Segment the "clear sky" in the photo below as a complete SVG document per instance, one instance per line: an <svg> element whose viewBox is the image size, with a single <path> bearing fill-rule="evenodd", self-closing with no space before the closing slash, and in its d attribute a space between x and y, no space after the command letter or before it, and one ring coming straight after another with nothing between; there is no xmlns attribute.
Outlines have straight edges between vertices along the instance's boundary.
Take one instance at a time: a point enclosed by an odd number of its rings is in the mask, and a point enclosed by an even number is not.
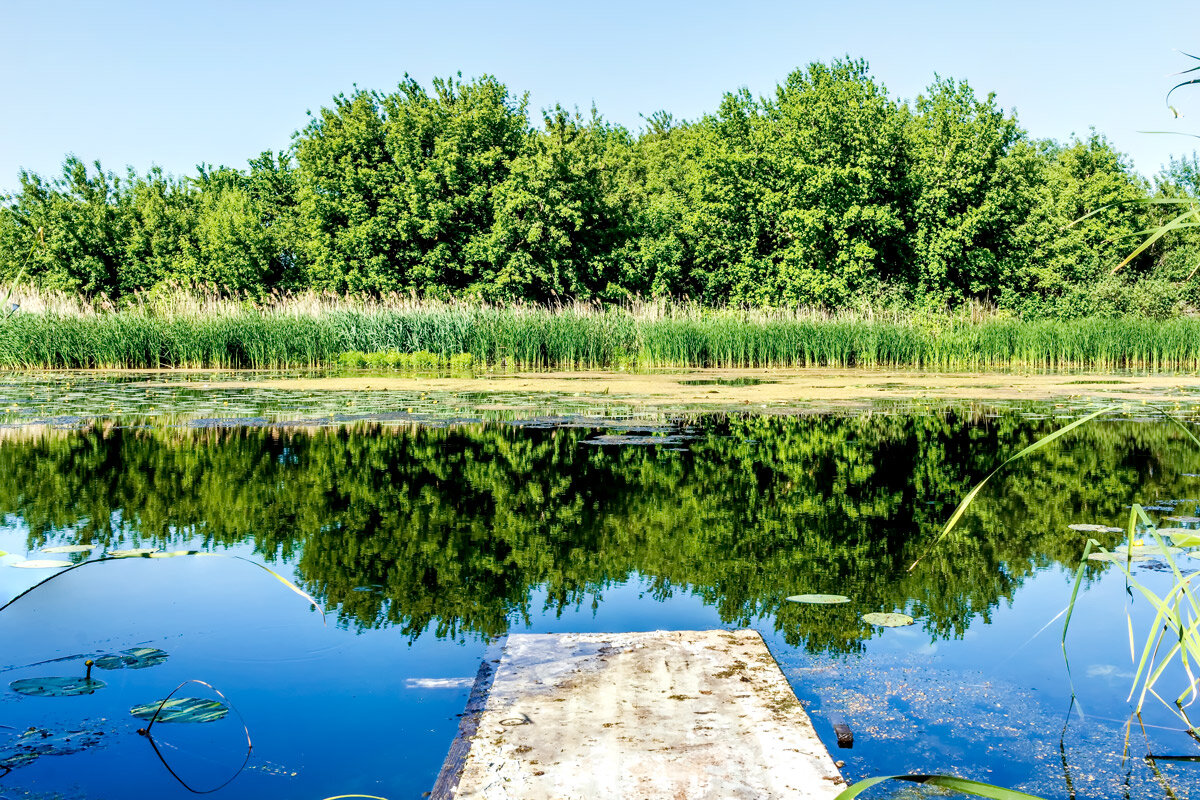
<svg viewBox="0 0 1200 800"><path fill-rule="evenodd" d="M76 2L0 0L0 190L16 189L19 168L55 174L67 152L114 169L158 165L176 174L192 172L198 162L244 167L247 158L267 148L283 148L306 120L305 111L328 104L330 96L353 87L390 90L406 72L427 85L432 76L493 74L517 92L529 91L533 112L556 102L585 109L594 104L606 118L636 129L644 115L661 108L687 119L715 109L723 93L741 86L765 95L795 67L844 55L865 58L894 97L913 98L938 74L967 79L980 95L992 91L1034 136L1063 139L1094 126L1131 157L1141 173L1154 174L1170 154L1191 153L1198 141L1178 136L1152 136L1138 130L1200 131L1200 88L1175 94L1184 118L1175 122L1163 101L1173 73L1197 64L1176 51L1200 52L1200 1L1054 2L963 0L956 2L736 2L624 0L597 2L285 2L156 0L152 2Z"/></svg>

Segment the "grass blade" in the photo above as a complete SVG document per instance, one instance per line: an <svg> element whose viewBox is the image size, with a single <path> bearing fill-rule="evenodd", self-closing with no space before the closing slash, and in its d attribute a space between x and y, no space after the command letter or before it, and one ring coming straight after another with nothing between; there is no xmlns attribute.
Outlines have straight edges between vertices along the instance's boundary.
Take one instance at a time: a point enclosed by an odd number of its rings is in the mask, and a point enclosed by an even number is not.
<svg viewBox="0 0 1200 800"><path fill-rule="evenodd" d="M1010 464L1026 456L1039 450L1078 427L1110 412L1114 409L1101 409L1072 422L1031 444L1003 462L978 483L960 502L942 530L923 555L918 558L908 567L910 573L928 554L956 525L982 488L998 473Z"/></svg>
<svg viewBox="0 0 1200 800"><path fill-rule="evenodd" d="M851 800L866 790L883 782L895 780L939 787L962 793L994 800L1044 800L1038 796L1023 792L977 781L944 775L894 775L866 779L853 784L838 795L834 800Z"/></svg>
<svg viewBox="0 0 1200 800"><path fill-rule="evenodd" d="M1193 208L1171 220L1158 228L1133 251L1124 258L1111 272L1115 273L1131 262L1135 258L1168 233L1181 227L1181 221L1197 214L1197 210Z"/></svg>

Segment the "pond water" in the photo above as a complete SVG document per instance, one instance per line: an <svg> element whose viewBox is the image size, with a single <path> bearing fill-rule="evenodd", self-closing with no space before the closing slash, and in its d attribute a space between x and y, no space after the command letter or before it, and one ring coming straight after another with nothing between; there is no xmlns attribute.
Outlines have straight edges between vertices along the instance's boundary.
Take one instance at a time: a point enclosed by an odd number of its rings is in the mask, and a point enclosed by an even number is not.
<svg viewBox="0 0 1200 800"><path fill-rule="evenodd" d="M1178 424L1125 413L1091 423L1002 473L981 493L956 532L930 548L960 498L1004 458L1081 413L1080 407L886 408L870 413L791 416L703 415L657 420L556 416L480 420L464 398L390 397L371 408L347 408L347 398L245 392L230 398L178 389L147 398L147 389L91 379L79 398L61 400L79 387L17 379L4 388L9 425L0 434L0 606L0 676L0 798L183 797L222 785L215 798L320 798L353 793L413 799L432 788L480 662L508 633L752 627L760 631L849 779L904 772L950 772L1053 797L1197 797L1197 763L1143 759L1144 755L1200 756L1180 721L1154 700L1124 747L1131 665L1125 579L1115 566L1089 561L1063 659L1062 617L1088 535L1114 547L1124 533L1080 534L1070 524L1126 525L1131 502L1153 505L1152 517L1200 515L1200 452ZM148 738L130 708L162 699L175 694L221 704L225 717L201 724L155 722ZM87 658L98 662L85 694L32 697L8 688L15 681L85 677ZM914 626L880 629L860 617L875 611L910 613ZM801 606L784 598L803 593L846 594L850 604ZM130 547L215 554L101 559ZM1154 559L1133 566L1138 579L1161 586L1166 562ZM1153 613L1139 596L1131 605L1139 645ZM832 723L846 722L856 734L853 749L838 749ZM15 567L24 560L90 562L76 569ZM1171 700L1185 676L1169 669L1159 684ZM319 603L323 615L264 566ZM1181 553L1178 564L1193 572L1197 559ZM46 552L86 544L86 552Z"/></svg>

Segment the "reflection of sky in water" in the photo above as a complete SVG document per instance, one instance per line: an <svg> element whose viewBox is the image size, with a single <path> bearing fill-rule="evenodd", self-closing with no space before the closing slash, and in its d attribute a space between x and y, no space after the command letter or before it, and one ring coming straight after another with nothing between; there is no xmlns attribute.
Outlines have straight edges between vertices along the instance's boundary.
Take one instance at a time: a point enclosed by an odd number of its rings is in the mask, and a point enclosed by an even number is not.
<svg viewBox="0 0 1200 800"><path fill-rule="evenodd" d="M229 557L107 561L68 572L0 613L0 681L80 672L83 658L140 646L160 648L171 655L165 664L142 670L96 671L107 686L92 696L34 699L0 691L0 750L27 726L99 730L100 745L72 755L43 757L0 778L0 797L187 797L157 759L127 709L160 698L188 679L204 679L226 695L250 730L255 745L248 768L216 798L321 797L352 793L412 798L429 789L456 729L474 673L488 646L482 637L402 636L394 627L357 627L331 610L327 625L304 601L255 566ZM1164 792L1143 760L1147 743L1138 729L1130 737L1132 759L1121 764L1130 667L1124 582L1115 567L1103 567L1078 604L1067 644L1079 702L1073 709L1060 645L1061 621L1051 622L1068 603L1074 573L1048 558L959 637L932 637L922 625L876 631L856 654L811 653L789 644L771 605L750 621L763 635L849 779L896 772L951 772L1056 797L1164 797ZM713 589L674 583L645 571L603 581L563 605L536 587L527 603L509 610L510 629L537 632L698 629L726 626ZM232 715L213 725L155 729L169 763L199 785L217 784L241 761L240 725ZM253 559L297 581L301 554L265 560L251 541L221 545L177 531L171 549L200 548ZM270 418L302 411L307 418L327 413L300 397L287 401L250 392L238 394L232 415ZM1151 751L1193 755L1197 750L1170 715L1152 703L1145 718ZM10 513L0 533L4 564L39 556L21 519ZM0 598L11 598L49 573L0 566ZM1195 796L1194 765L1159 762L1177 798ZM834 720L847 722L856 734L853 750L839 750L831 727ZM120 547L140 544L136 527L113 514ZM223 416L214 405L182 396L187 414ZM781 609L778 616L875 611L851 606L847 609ZM1134 568L1139 576L1161 586L1168 577L1151 564ZM1149 616L1146 602L1133 603L1139 641ZM1197 483L1179 478L1174 493L1195 495ZM50 537L55 544L72 541L65 528ZM302 456L285 447L280 456L288 464ZM781 597L811 587L779 586ZM386 592L388 587L363 585L365 595ZM87 553L47 556L81 562ZM1182 556L1180 564L1193 571L1196 560ZM607 448L582 448L598 459ZM95 405L98 396L89 389L83 399Z"/></svg>

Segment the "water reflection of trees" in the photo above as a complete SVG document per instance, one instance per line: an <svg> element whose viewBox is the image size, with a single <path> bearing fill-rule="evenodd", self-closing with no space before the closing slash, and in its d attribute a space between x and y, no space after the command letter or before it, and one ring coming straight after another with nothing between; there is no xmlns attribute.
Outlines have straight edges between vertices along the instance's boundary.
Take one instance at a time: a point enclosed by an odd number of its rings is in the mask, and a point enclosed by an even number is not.
<svg viewBox="0 0 1200 800"><path fill-rule="evenodd" d="M1072 521L1119 521L1129 500L1169 494L1185 483L1197 455L1179 431L1167 425L1126 422L1097 423L1023 463L978 500L962 530L940 544L915 573L905 569L927 546L961 495L999 459L1049 430L1049 422L943 416L763 417L705 419L689 454L658 447L597 447L580 444L590 432L576 429L534 430L494 423L437 428L130 430L96 428L5 443L0 449L0 508L25 519L34 545L69 531L81 542L170 544L197 535L213 546L250 542L268 560L290 559L304 588L338 608L343 624L367 627L393 625L414 636L432 625L438 636L503 633L513 616L528 615L531 589L544 587L552 611L587 602L605 587L638 572L652 582L655 594L694 591L732 624L772 617L790 641L816 649L853 650L871 631L856 618L862 610L908 608L935 637L960 635L975 614L986 618L1034 569L1051 563L1076 567L1084 539L1064 527ZM782 602L784 595L802 592L842 593L857 599L855 606L812 609Z"/></svg>

